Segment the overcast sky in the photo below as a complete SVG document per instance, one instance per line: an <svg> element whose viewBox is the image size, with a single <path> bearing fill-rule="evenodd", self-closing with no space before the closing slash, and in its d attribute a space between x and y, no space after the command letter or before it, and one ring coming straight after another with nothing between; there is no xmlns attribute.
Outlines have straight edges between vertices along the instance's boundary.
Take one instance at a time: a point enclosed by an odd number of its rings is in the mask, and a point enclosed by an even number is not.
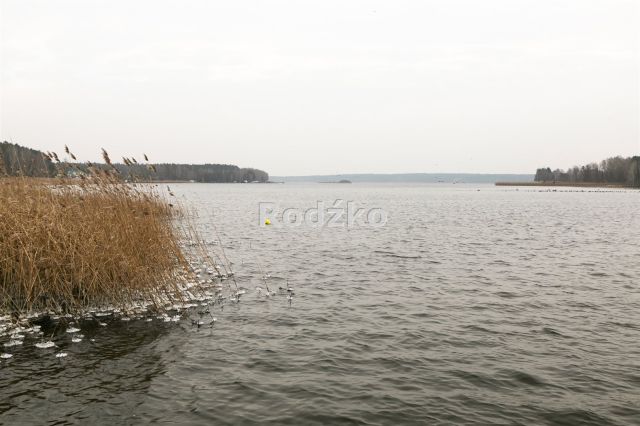
<svg viewBox="0 0 640 426"><path fill-rule="evenodd" d="M154 0L62 1L0 0L1 26L1 103L0 138L39 149L61 151L65 143L83 160L97 160L102 146L114 157L147 155L155 162L224 163L261 168L273 175L392 172L533 172L538 166L565 167L611 156L640 154L639 65L639 0L396 0L164 1Z"/></svg>

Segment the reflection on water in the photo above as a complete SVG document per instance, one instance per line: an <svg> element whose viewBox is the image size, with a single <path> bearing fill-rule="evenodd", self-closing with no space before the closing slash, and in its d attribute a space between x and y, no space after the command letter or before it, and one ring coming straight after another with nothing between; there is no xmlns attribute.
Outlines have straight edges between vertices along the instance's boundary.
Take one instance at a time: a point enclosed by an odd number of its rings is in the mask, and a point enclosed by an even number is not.
<svg viewBox="0 0 640 426"><path fill-rule="evenodd" d="M71 334L56 332L54 336L57 349L38 349L33 345L40 340L28 336L19 350L13 350L14 356L2 366L0 385L3 395L0 405L0 419L7 424L41 424L45 419L62 421L69 418L79 421L92 418L98 415L108 424L110 417L133 414L136 407L142 402L152 379L165 371L165 360L162 353L173 353L172 345L168 347L161 340L173 330L158 321L152 325L142 321L129 322L112 321L105 327L99 327L96 322L87 321L82 323L83 342L73 343ZM68 353L67 357L61 359L54 356L59 351ZM43 326L46 336L55 331ZM179 333L175 338L180 339Z"/></svg>
<svg viewBox="0 0 640 426"><path fill-rule="evenodd" d="M206 238L215 240L215 223L241 285L248 290L241 303L214 309L218 320L212 328L197 328L187 319L176 325L155 321L112 322L106 327L82 324L83 342L72 344L70 335L55 340L69 357L57 360L53 351L35 349L29 341L13 351L14 358L0 361L0 422L6 424L35 423L77 423L126 424L155 421L194 424L594 424L640 424L640 343L640 266L640 193L631 191L553 193L478 186L378 185L212 185L184 184L171 188L199 208L199 225ZM303 209L338 199L353 200L365 208L383 208L389 215L385 227L322 228L259 227L257 203L277 201L281 206ZM291 304L284 297L260 298L253 288L263 285L261 269L270 274L269 286L293 286L296 294Z"/></svg>

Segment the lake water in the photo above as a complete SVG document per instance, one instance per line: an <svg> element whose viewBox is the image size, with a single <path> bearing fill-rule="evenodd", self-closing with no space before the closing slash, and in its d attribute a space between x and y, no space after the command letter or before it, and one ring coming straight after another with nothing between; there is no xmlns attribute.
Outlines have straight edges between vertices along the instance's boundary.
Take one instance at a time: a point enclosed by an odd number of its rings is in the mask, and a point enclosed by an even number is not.
<svg viewBox="0 0 640 426"><path fill-rule="evenodd" d="M248 290L241 303L215 308L216 326L196 328L188 318L178 323L113 320L105 327L83 323L84 342L72 344L68 335L59 335L55 341L70 355L58 360L51 351L35 350L28 338L21 347L10 348L14 358L0 361L0 424L133 424L149 422L187 424L385 424L541 424L640 425L640 191L547 190L480 185L316 184L254 185L172 184L175 194L197 209L199 230L206 239L215 240L217 231L240 284ZM352 201L357 208L380 209L387 215L385 225L361 223L316 227L309 223L285 227L277 217L272 226L259 226L259 202L275 202L279 208L309 209L322 200L328 209L337 200ZM263 284L263 271L271 288L292 286L296 294L291 302L281 295L267 299L253 289Z"/></svg>

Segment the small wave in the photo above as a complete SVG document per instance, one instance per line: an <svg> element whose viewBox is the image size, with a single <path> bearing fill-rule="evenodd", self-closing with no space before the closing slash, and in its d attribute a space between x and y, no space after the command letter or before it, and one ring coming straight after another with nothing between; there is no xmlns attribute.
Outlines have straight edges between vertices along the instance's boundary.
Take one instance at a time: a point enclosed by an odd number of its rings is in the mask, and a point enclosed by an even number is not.
<svg viewBox="0 0 640 426"><path fill-rule="evenodd" d="M617 322L613 321L615 322L610 322L609 324L620 327L635 329L636 329L640 328L638 324L636 324L625 322Z"/></svg>
<svg viewBox="0 0 640 426"><path fill-rule="evenodd" d="M462 379L469 383L479 387L488 388L494 389L504 387L501 381L487 374L475 372L460 370L454 370L449 372L449 373Z"/></svg>
<svg viewBox="0 0 640 426"><path fill-rule="evenodd" d="M433 317L434 315L429 313L423 312L419 313L414 313L410 315L413 317L420 318L424 318Z"/></svg>
<svg viewBox="0 0 640 426"><path fill-rule="evenodd" d="M495 295L496 295L503 298L516 298L521 296L517 294L512 292L504 291L500 291L495 293Z"/></svg>
<svg viewBox="0 0 640 426"><path fill-rule="evenodd" d="M611 420L589 410L557 410L555 411L548 411L541 413L542 417L551 425L560 425L567 426L571 425L598 426L611 425L616 423Z"/></svg>
<svg viewBox="0 0 640 426"><path fill-rule="evenodd" d="M570 336L565 335L558 331L550 327L543 327L542 331L543 333L555 336L566 338L570 338Z"/></svg>
<svg viewBox="0 0 640 426"><path fill-rule="evenodd" d="M540 387L549 385L545 381L531 374L527 373L523 371L511 371L510 376L512 379L524 384L532 386Z"/></svg>
<svg viewBox="0 0 640 426"><path fill-rule="evenodd" d="M503 334L500 332L491 330L478 325L472 324L471 325L467 325L463 327L469 330L478 331L479 331L483 333L496 334Z"/></svg>
<svg viewBox="0 0 640 426"><path fill-rule="evenodd" d="M374 253L381 254L383 254L388 257L406 259L418 259L423 258L419 255L402 255L392 252L379 250L375 250Z"/></svg>

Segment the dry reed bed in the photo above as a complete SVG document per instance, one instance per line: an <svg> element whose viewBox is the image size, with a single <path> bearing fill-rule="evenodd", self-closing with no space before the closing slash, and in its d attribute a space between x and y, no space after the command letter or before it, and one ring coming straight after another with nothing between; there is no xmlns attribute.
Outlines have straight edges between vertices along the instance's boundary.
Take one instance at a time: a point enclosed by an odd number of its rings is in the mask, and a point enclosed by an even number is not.
<svg viewBox="0 0 640 426"><path fill-rule="evenodd" d="M109 171L100 170L91 176L80 179L49 181L25 178L0 177L0 310L11 313L17 318L33 312L50 312L79 314L93 306L126 306L140 300L149 301L158 305L179 296L181 288L189 278L190 266L180 247L181 236L175 220L177 208L172 206L152 187L125 183Z"/></svg>

